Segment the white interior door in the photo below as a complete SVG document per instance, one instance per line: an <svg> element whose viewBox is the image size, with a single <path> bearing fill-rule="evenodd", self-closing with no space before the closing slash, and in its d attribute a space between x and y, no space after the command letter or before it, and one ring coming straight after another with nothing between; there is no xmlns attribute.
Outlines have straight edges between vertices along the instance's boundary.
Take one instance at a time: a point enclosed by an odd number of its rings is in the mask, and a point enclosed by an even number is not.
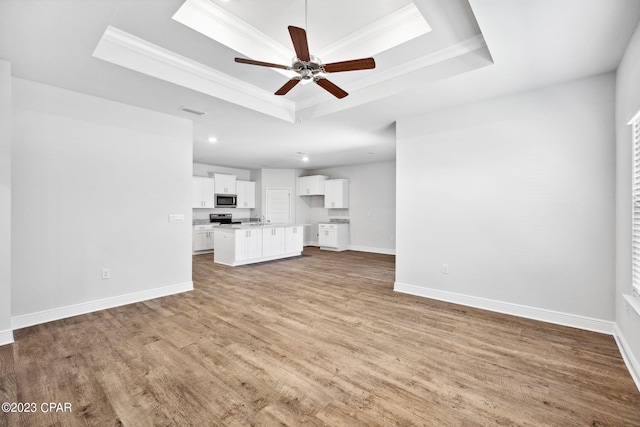
<svg viewBox="0 0 640 427"><path fill-rule="evenodd" d="M265 217L267 223L272 223L276 224L285 223L291 223L291 217L290 211L291 203L291 188L266 188L266 213Z"/></svg>

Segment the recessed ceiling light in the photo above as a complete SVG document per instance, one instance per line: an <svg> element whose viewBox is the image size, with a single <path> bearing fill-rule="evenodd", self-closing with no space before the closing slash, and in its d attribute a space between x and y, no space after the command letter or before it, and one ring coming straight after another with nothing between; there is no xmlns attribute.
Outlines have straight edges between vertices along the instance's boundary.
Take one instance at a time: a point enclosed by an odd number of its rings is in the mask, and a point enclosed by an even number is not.
<svg viewBox="0 0 640 427"><path fill-rule="evenodd" d="M212 136L208 138L208 142L211 143L216 143L218 141L217 137L213 136Z"/></svg>
<svg viewBox="0 0 640 427"><path fill-rule="evenodd" d="M309 161L309 157L306 155L305 155L301 157L301 159L303 162L307 162Z"/></svg>

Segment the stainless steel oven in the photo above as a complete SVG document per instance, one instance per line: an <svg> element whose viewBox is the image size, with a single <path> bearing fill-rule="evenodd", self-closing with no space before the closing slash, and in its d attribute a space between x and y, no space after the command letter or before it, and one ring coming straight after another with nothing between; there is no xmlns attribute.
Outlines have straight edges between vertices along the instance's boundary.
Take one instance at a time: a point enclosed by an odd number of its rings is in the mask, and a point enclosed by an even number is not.
<svg viewBox="0 0 640 427"><path fill-rule="evenodd" d="M233 223L232 218L232 214L221 214L213 213L211 214L210 215L210 223L217 223L221 225L226 224L231 224Z"/></svg>

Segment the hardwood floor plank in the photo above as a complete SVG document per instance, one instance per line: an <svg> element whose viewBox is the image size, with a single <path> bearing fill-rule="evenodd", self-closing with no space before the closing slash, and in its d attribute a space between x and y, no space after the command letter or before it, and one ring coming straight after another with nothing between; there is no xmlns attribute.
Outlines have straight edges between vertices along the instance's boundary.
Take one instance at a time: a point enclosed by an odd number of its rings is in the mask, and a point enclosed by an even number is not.
<svg viewBox="0 0 640 427"><path fill-rule="evenodd" d="M151 426L188 425L227 426L305 425L314 426L640 426L640 397L611 336L499 314L394 292L394 256L347 251L336 253L306 247L302 257L235 268L214 264L212 254L192 257L195 291L116 308L15 331L16 343L0 348L0 393L6 399L21 401L71 401L74 413L2 414L0 426L97 425Z"/></svg>
<svg viewBox="0 0 640 427"><path fill-rule="evenodd" d="M6 346L0 346L0 402L17 402L17 383L14 360L13 347L8 345ZM0 427L8 426L17 424L17 414L2 411L0 414Z"/></svg>

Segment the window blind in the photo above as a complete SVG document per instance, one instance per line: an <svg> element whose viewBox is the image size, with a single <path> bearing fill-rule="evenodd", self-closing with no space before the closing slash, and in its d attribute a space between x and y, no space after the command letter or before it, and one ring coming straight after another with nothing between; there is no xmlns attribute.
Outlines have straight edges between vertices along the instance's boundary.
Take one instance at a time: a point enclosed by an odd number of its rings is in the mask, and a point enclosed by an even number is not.
<svg viewBox="0 0 640 427"><path fill-rule="evenodd" d="M633 287L636 295L640 295L640 114L637 114L630 124L632 125L633 151L633 166L632 205L632 257L633 279Z"/></svg>

